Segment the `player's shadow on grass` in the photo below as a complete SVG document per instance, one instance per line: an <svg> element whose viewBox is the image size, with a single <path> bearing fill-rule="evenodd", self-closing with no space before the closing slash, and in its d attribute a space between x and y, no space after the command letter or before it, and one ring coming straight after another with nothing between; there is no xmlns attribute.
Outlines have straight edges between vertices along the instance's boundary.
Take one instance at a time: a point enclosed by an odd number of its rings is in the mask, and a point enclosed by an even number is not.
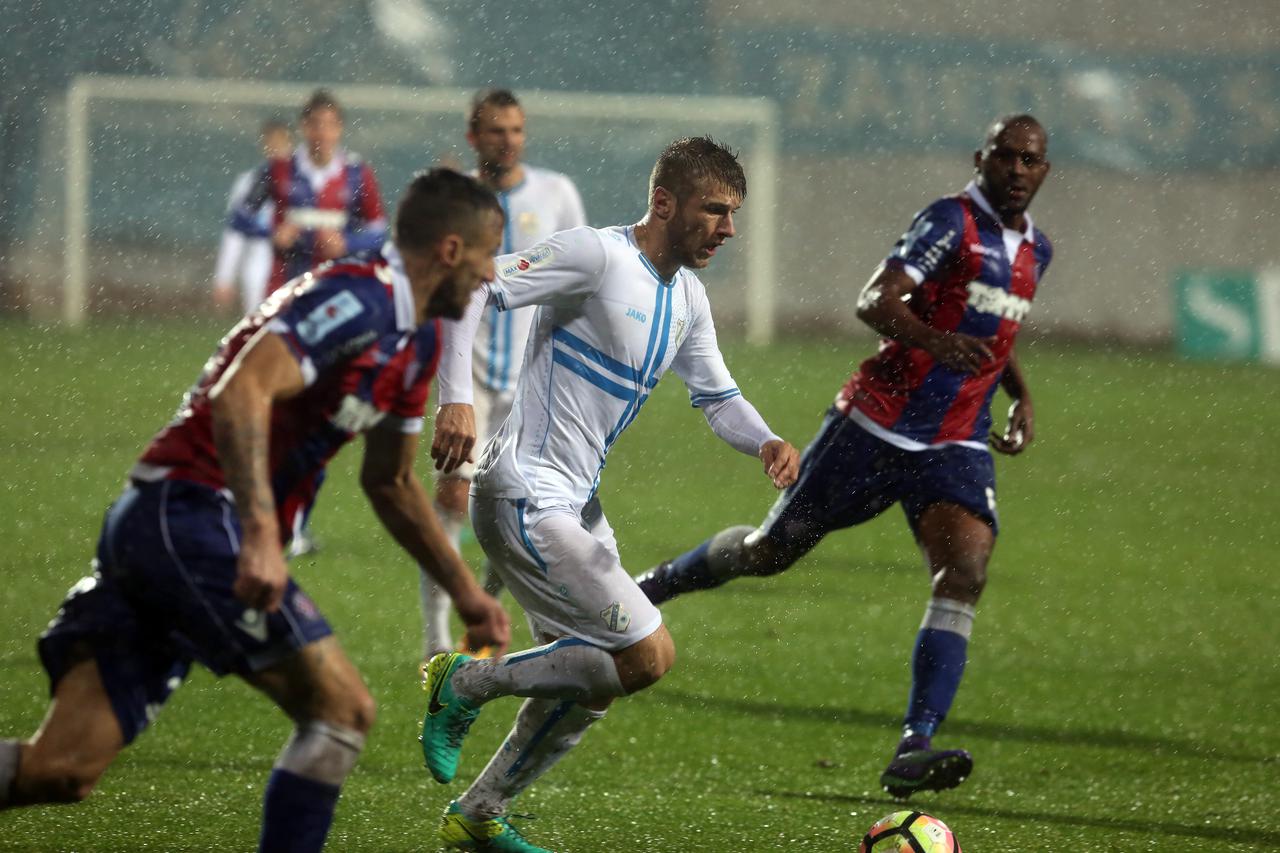
<svg viewBox="0 0 1280 853"><path fill-rule="evenodd" d="M1244 763L1266 763L1276 761L1275 757L1226 750L1191 740L1152 736L1119 730L1064 729L1022 724L1007 724L949 719L946 726L949 735L963 736L968 735L991 740L1129 749L1161 753L1169 756ZM703 695L659 686L650 691L655 699L673 704L704 709L709 707L745 715L861 726L896 730L901 723L901 715L847 708L811 707L787 705L779 702Z"/></svg>
<svg viewBox="0 0 1280 853"><path fill-rule="evenodd" d="M1124 818L1048 813L960 804L948 802L946 809L947 814L964 814L979 817L1018 821L1022 823L1037 823L1163 835L1212 841L1218 843L1232 843L1250 845L1254 848L1280 848L1280 832L1257 828L1226 827L1216 823L1212 826L1196 826L1167 822ZM888 798L835 794L817 794L806 792L756 790L758 795L800 800L814 800L842 804L858 804L882 807ZM920 803L913 799L912 808L920 807Z"/></svg>

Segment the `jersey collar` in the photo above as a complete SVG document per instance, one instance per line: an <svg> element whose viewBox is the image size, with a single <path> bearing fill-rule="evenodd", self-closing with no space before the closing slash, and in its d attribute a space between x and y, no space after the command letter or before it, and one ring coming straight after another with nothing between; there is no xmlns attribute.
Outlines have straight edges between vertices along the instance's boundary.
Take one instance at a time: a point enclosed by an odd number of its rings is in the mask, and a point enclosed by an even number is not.
<svg viewBox="0 0 1280 853"><path fill-rule="evenodd" d="M346 164L346 157L345 150L341 148L336 149L328 164L322 168L312 161L305 146L300 144L295 151L295 159L299 171L307 180L314 192L318 192L326 184L341 173Z"/></svg>
<svg viewBox="0 0 1280 853"><path fill-rule="evenodd" d="M979 208L1003 225L1002 221L976 184L976 180L971 180L965 188L964 193L970 197ZM1034 243L1034 227L1032 219L1029 213L1024 213L1026 220L1026 227L1022 234L1023 239L1028 242Z"/></svg>
<svg viewBox="0 0 1280 853"><path fill-rule="evenodd" d="M407 331L415 328L415 308L411 285L404 268L403 259L392 241L386 241L381 250L382 257L386 260L391 282L397 329L401 331Z"/></svg>

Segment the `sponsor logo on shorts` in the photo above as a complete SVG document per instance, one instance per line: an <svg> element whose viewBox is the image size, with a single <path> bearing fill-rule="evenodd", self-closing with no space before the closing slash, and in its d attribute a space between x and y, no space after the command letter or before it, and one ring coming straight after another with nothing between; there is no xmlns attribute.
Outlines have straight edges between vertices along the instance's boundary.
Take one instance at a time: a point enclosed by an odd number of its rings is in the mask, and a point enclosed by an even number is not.
<svg viewBox="0 0 1280 853"><path fill-rule="evenodd" d="M629 611L619 602L614 602L600 612L600 616L609 630L619 633L625 632L629 626L631 619Z"/></svg>
<svg viewBox="0 0 1280 853"><path fill-rule="evenodd" d="M234 624L238 628L260 643L268 640L268 625L264 614L259 610L248 607Z"/></svg>

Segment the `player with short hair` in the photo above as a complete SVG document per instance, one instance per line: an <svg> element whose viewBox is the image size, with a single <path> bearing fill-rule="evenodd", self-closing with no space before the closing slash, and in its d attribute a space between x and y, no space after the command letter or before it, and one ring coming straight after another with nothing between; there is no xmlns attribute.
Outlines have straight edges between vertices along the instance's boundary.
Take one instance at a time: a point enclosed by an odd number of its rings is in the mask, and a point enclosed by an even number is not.
<svg viewBox="0 0 1280 853"><path fill-rule="evenodd" d="M1014 351L1015 338L1053 253L1047 237L1034 226L1026 210L1050 169L1045 130L1035 118L1021 113L996 120L973 159L977 177L959 194L942 198L921 211L859 296L858 316L885 337L876 355L865 361L837 397L816 438L804 452L798 482L780 497L759 528L733 527L636 579L652 603L660 604L684 592L716 587L737 576L775 574L790 567L830 532L863 523L900 501L932 577L932 592L914 648L911 689L901 741L880 782L894 796L955 787L971 773L972 757L964 750L933 750L931 739L952 705L966 663L968 642L997 531L994 467L987 443L1001 454L1018 454L1033 440L1033 404ZM1013 400L1004 433L991 433L990 404L998 384Z"/></svg>
<svg viewBox="0 0 1280 853"><path fill-rule="evenodd" d="M499 258L497 279L481 289L463 321L454 328L441 365L440 408L431 455L447 470L469 455L475 433L469 421L471 337L484 306L497 305L500 311L538 305L512 413L482 450L472 487L472 519L479 542L546 645L497 659L479 660L457 653L436 655L427 670L423 749L432 777L443 783L453 779L463 738L484 703L505 695L526 697L509 736L474 782L445 812L440 835L452 849L539 852L507 822L510 801L572 749L613 700L654 684L672 666L675 646L660 617L622 567L614 535L596 495L606 456L669 368L679 375L715 433L740 452L759 457L776 487L795 480L797 450L773 434L736 387L719 351L705 290L694 270L704 268L734 231L734 215L746 194L746 179L734 154L709 138L676 140L662 152L651 176L648 213L637 225L602 229L582 227L558 233L528 250Z"/></svg>
<svg viewBox="0 0 1280 853"><path fill-rule="evenodd" d="M557 232L586 224L582 201L572 181L565 175L523 163L526 117L518 99L506 89L485 89L474 95L468 117L466 139L476 153L478 167L473 174L496 194L506 214L501 255L522 251ZM509 414L535 310L533 306L502 312L492 305L483 314L473 344L474 410L478 445L482 446ZM460 545L461 532L467 522L468 489L475 468L469 461L452 472L438 476L435 493L437 512L454 546ZM424 662L439 652L454 650L449 627L449 599L424 573L421 577ZM485 589L494 595L499 591L501 583L490 566L486 571Z"/></svg>
<svg viewBox="0 0 1280 853"><path fill-rule="evenodd" d="M214 285L214 299L217 306L224 309L232 304L238 285L244 314L249 313L263 300L273 268L272 225L274 218L274 204L268 201L255 214L250 228L238 229L228 224L223 231L215 264ZM263 155L268 162L283 160L291 156L293 147L292 129L285 121L270 118L261 125L260 144ZM233 183L227 206L227 216L232 217L246 200L258 177L259 169L253 169L239 174Z"/></svg>
<svg viewBox="0 0 1280 853"><path fill-rule="evenodd" d="M401 546L449 590L473 642L506 645L510 626L502 606L482 590L445 537L413 469L417 438L439 353L440 317L460 317L477 285L493 277L493 253L501 238L502 212L491 192L467 176L436 169L414 177L397 211L394 236L377 254L346 259L283 287L229 332L170 423L157 434L131 471L129 485L107 512L91 575L74 586L38 645L54 694L46 720L30 741L0 740L0 807L82 800L122 749L138 737L197 660L217 675L236 674L272 699L297 724L267 782L260 850L320 851L344 780L358 758L375 713L374 700L315 604L289 575L283 556L297 514L314 498L318 475L340 447L362 433L366 441L360 481L378 517Z"/></svg>

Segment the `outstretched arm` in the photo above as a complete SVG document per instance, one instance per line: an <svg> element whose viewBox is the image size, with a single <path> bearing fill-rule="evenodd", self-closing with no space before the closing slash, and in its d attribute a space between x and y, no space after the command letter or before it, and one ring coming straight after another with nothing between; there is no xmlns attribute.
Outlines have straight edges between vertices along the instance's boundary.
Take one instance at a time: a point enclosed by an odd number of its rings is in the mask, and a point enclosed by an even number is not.
<svg viewBox="0 0 1280 853"><path fill-rule="evenodd" d="M1016 356L1016 351L1011 350L1001 380L1001 387L1013 401L1008 412L1008 421L1003 434L993 431L991 437L991 446L998 452L1010 455L1016 455L1026 448L1034 438L1034 410L1030 394Z"/></svg>
<svg viewBox="0 0 1280 853"><path fill-rule="evenodd" d="M447 538L431 505L430 499L414 473L413 466L418 435L397 430L395 419L388 419L366 435L361 484L377 515L390 534L448 594L466 626L471 648L492 645L502 652L510 642L510 622L501 605L478 586L471 572Z"/></svg>
<svg viewBox="0 0 1280 853"><path fill-rule="evenodd" d="M278 609L289 576L282 552L274 495L270 484L269 465L271 414L273 402L294 396L304 388L304 378L298 363L280 336L263 330L242 350L210 393L214 442L228 489L232 492L243 533L233 593L250 607L269 612Z"/></svg>

